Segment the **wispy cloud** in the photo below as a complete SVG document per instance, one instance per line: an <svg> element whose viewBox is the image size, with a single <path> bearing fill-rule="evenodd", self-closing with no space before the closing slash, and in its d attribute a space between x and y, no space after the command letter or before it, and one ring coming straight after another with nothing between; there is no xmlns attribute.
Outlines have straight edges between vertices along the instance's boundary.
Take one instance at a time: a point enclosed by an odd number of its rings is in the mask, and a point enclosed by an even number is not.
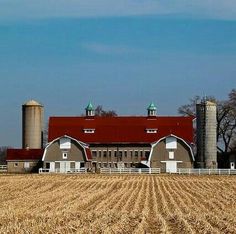
<svg viewBox="0 0 236 234"><path fill-rule="evenodd" d="M227 19L236 20L236 0L39 0L16 0L12 1L6 0L0 0L0 19L15 19L36 18L69 17L98 17L121 16L144 15L177 15L185 17L222 19Z"/></svg>

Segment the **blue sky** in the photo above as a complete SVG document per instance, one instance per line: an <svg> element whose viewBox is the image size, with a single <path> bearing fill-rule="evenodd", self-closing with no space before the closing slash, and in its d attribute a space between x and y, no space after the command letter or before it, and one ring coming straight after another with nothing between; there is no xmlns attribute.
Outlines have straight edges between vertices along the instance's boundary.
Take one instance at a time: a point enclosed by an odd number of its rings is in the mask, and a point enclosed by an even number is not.
<svg viewBox="0 0 236 234"><path fill-rule="evenodd" d="M188 102L188 99L196 95L212 95L219 99L226 99L230 90L236 86L235 78L236 74L236 2L232 0L223 1L219 0L192 1L182 0L163 1L151 0L99 0L62 0L52 1L17 0L13 1L5 0L0 0L0 63L1 93L0 106L1 110L0 127L0 145L21 146L21 105L29 99L36 99L45 105L45 123L51 115L80 115L89 101L93 102L95 106L100 104L106 109L115 109L119 115L145 115L148 104L152 101L157 105L158 115L176 115L179 106Z"/></svg>

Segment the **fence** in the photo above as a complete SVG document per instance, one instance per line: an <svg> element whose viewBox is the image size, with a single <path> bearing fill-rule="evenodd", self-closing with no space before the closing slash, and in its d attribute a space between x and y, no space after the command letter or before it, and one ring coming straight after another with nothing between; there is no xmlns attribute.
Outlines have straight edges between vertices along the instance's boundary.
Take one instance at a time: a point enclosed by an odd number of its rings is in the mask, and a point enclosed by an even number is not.
<svg viewBox="0 0 236 234"><path fill-rule="evenodd" d="M0 165L0 173L8 172L7 171L7 165Z"/></svg>
<svg viewBox="0 0 236 234"><path fill-rule="evenodd" d="M39 174L43 174L56 173L60 173L69 174L76 173L74 174L79 173L87 173L87 168L82 168L78 169L72 168L68 170L64 171L60 171L60 169L50 170L52 169L43 168L39 168Z"/></svg>
<svg viewBox="0 0 236 234"><path fill-rule="evenodd" d="M180 174L187 174L204 175L236 175L236 169L200 169L184 168L179 168L178 170L177 168L177 173Z"/></svg>
<svg viewBox="0 0 236 234"><path fill-rule="evenodd" d="M160 174L161 171L160 168L101 168L100 171L101 174Z"/></svg>

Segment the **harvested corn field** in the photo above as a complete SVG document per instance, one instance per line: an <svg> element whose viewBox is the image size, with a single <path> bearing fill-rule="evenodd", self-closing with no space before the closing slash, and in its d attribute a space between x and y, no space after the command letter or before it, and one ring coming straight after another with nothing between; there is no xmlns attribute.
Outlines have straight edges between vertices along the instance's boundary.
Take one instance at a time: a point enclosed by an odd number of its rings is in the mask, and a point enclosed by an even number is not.
<svg viewBox="0 0 236 234"><path fill-rule="evenodd" d="M172 176L159 175L155 176L105 175L14 175L0 176L0 200L1 204L0 217L0 233L140 233L236 233L236 178L228 176Z"/></svg>

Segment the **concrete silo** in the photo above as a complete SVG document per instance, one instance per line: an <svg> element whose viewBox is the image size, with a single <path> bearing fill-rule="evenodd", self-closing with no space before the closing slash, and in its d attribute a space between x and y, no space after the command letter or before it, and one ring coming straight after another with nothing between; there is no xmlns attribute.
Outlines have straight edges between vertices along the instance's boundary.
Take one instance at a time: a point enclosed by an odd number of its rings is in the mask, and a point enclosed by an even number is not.
<svg viewBox="0 0 236 234"><path fill-rule="evenodd" d="M197 121L197 148L196 167L201 168L217 168L217 138L216 134L217 134L216 104L212 102L203 100L199 105L198 103L196 107Z"/></svg>
<svg viewBox="0 0 236 234"><path fill-rule="evenodd" d="M22 148L38 149L42 148L43 138L43 114L44 116L43 106L39 103L33 100L30 100L22 106Z"/></svg>

